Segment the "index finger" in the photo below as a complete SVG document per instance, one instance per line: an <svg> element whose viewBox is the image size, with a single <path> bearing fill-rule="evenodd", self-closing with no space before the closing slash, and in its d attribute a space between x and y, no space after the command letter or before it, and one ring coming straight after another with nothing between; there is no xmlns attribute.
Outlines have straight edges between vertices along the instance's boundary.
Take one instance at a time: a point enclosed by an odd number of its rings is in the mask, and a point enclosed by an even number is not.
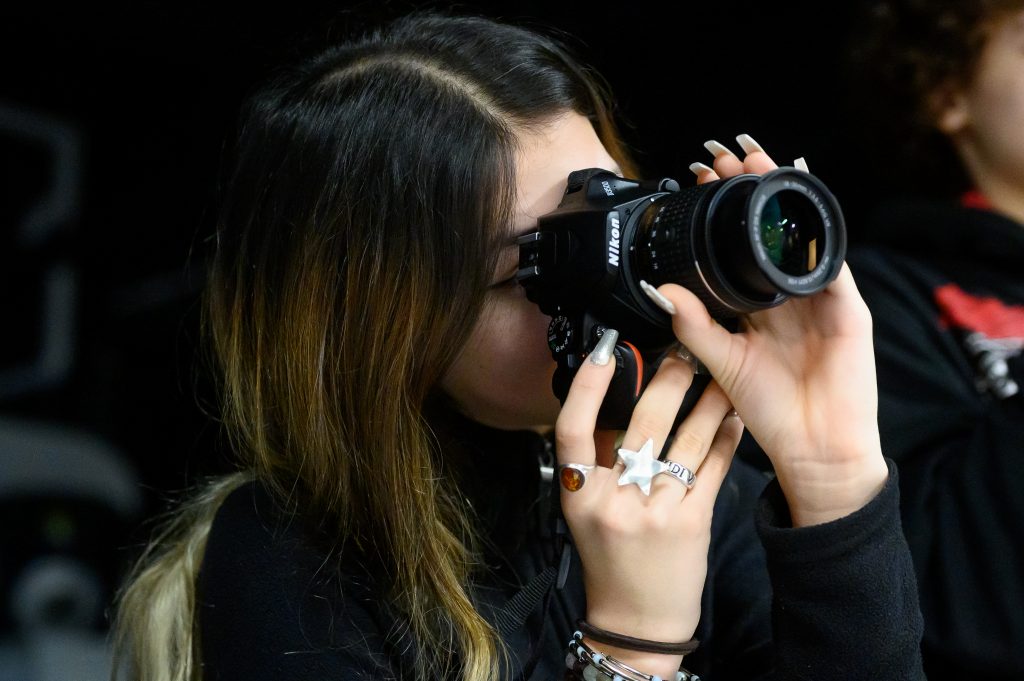
<svg viewBox="0 0 1024 681"><path fill-rule="evenodd" d="M742 162L743 172L761 175L777 168L778 166L756 141L748 134L744 133L737 136L736 140L746 154Z"/></svg>
<svg viewBox="0 0 1024 681"><path fill-rule="evenodd" d="M556 421L555 428L557 458L560 465L572 463L593 466L597 457L594 438L598 414L615 370L614 350L618 339L618 332L612 329L607 329L587 358L578 369Z"/></svg>

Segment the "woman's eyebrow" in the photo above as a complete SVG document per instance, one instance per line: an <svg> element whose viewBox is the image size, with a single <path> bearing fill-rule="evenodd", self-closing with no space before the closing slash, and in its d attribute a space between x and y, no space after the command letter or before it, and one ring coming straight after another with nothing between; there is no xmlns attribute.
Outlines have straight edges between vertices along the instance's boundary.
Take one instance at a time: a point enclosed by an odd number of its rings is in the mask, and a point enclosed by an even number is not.
<svg viewBox="0 0 1024 681"><path fill-rule="evenodd" d="M505 248L516 245L517 240L524 235L536 231L537 227L536 223L531 223L530 225L521 231L513 233L506 241L504 245ZM613 167L606 169L620 177L624 175L618 164L611 166Z"/></svg>

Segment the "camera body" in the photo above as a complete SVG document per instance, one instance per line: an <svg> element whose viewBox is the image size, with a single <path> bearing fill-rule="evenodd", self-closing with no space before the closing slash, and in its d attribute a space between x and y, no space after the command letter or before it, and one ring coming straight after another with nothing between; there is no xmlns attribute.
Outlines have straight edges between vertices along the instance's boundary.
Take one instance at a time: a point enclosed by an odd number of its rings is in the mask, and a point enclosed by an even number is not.
<svg viewBox="0 0 1024 681"><path fill-rule="evenodd" d="M537 231L519 237L519 266L517 278L529 297L550 318L548 345L557 364L552 389L563 403L575 373L606 328L617 329L620 340L613 352L617 368L597 421L600 428L625 430L637 400L665 355L678 348L669 317L642 292L641 279L656 287L672 281L694 291L715 318L729 328L740 315L782 304L790 295L810 295L824 288L839 273L846 247L845 227L837 201L821 182L804 171L784 167L761 176L749 174L682 189L674 179L636 180L620 177L607 170L592 168L571 172L560 206L540 218ZM689 412L710 377L699 373L679 412L679 420Z"/></svg>

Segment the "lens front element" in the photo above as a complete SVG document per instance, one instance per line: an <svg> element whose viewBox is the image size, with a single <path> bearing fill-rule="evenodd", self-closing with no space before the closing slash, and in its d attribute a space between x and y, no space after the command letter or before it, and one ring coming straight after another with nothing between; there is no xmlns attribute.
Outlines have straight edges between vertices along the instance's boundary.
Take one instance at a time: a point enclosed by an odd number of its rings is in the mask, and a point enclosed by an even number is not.
<svg viewBox="0 0 1024 681"><path fill-rule="evenodd" d="M804 194L789 189L777 193L767 199L761 214L760 226L761 242L769 260L781 271L794 276L803 276L814 270L820 260L824 243L823 224L817 209Z"/></svg>

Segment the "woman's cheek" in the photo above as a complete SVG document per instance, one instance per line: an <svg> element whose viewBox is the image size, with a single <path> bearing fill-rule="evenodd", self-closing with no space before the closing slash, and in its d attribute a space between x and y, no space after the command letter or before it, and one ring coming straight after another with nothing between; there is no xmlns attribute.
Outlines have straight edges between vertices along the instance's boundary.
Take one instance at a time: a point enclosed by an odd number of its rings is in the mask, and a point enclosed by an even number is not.
<svg viewBox="0 0 1024 681"><path fill-rule="evenodd" d="M547 343L547 334L550 318L543 314L537 306L528 300L523 292L517 292L513 300L506 300L504 308L506 324L503 332L504 358L501 369L503 384L520 394L525 401L557 402L551 390L551 379L556 366Z"/></svg>

